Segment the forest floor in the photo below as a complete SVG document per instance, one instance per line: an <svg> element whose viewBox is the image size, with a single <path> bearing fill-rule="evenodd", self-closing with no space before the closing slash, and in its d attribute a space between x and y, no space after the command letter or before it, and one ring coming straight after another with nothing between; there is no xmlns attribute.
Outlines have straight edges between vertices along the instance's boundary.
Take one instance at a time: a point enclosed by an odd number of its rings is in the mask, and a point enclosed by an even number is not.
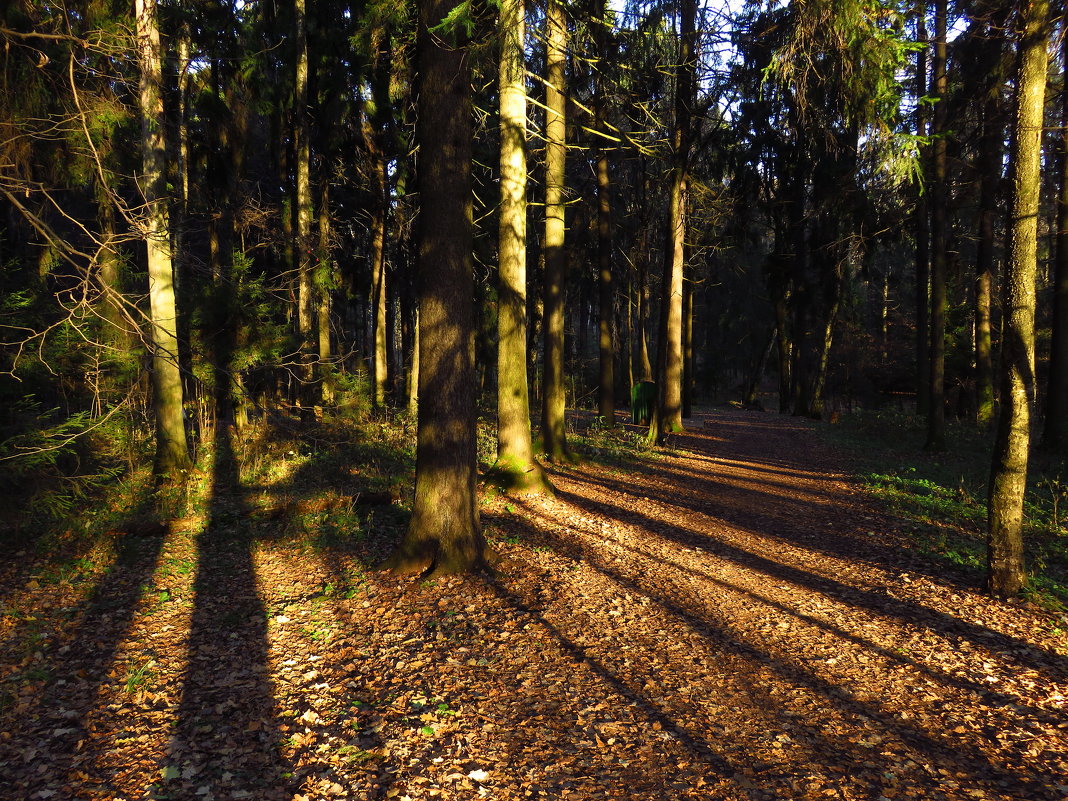
<svg viewBox="0 0 1068 801"><path fill-rule="evenodd" d="M722 408L694 418L665 455L636 464L584 465L551 471L558 496L487 500L482 520L506 564L496 576L421 582L372 571L396 532L362 511L363 538L297 536L293 517L335 509L337 487L315 487L290 475L273 484L217 492L203 508L158 530L116 530L110 542L62 567L45 569L29 549L0 565L0 798L43 799L541 799L1068 799L1068 621L1027 603L992 600L965 576L946 572L897 534L901 522L881 513L848 478L842 461L802 420ZM333 483L359 480L357 467Z"/></svg>

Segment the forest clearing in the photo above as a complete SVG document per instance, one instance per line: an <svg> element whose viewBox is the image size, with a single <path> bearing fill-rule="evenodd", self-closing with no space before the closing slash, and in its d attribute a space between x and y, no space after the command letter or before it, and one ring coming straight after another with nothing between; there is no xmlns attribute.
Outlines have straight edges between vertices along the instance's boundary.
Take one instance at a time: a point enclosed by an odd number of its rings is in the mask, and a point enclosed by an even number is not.
<svg viewBox="0 0 1068 801"><path fill-rule="evenodd" d="M364 479L337 482L337 463L220 493L198 511L153 532L119 525L100 552L44 572L23 552L3 565L0 736L7 799L635 799L976 799L1031 801L1068 798L1068 621L1031 603L996 600L981 591L980 575L945 567L902 534L903 520L884 513L843 473L842 459L801 419L724 408L700 415L659 459L552 469L557 496L488 497L482 506L483 525L504 560L494 575L421 581L372 570L396 543L386 506L353 511L334 502Z"/></svg>

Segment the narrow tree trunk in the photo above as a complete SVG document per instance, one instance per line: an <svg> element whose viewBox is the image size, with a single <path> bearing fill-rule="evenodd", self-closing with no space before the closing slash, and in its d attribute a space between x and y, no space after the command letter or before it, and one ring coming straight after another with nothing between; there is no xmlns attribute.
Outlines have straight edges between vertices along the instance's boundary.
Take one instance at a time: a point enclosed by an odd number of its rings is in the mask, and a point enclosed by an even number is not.
<svg viewBox="0 0 1068 801"><path fill-rule="evenodd" d="M1044 447L1063 453L1068 449L1068 82L1061 90L1061 131L1058 154L1058 167L1060 184L1057 208L1055 271L1053 286L1053 316L1050 360L1043 437ZM1068 76L1068 31L1062 30L1062 76Z"/></svg>
<svg viewBox="0 0 1068 801"><path fill-rule="evenodd" d="M306 0L294 0L294 19L296 50L295 83L294 130L296 165L295 205L296 209L296 249L298 288L298 330L300 346L299 399L302 421L313 420L313 409L316 400L314 367L316 362L315 341L315 289L313 277L313 251L311 235L313 212L310 170L311 166L309 122L307 108L309 68L306 15Z"/></svg>
<svg viewBox="0 0 1068 801"><path fill-rule="evenodd" d="M534 458L531 432L526 351L527 316L526 269L527 201L525 62L524 58L525 10L523 0L502 0L499 19L500 47L500 177L499 236L499 273L497 383L498 433L497 461L494 470L507 490L520 492L539 491L548 487L544 473Z"/></svg>
<svg viewBox="0 0 1068 801"><path fill-rule="evenodd" d="M387 564L398 572L456 573L485 565L490 554L479 523L477 500L476 430L472 248L472 198L471 185L472 105L470 94L470 63L467 48L448 33L434 32L454 5L453 0L420 0L417 44L419 75L416 138L420 151L418 182L422 211L417 221L420 347L424 358L420 374L415 490L412 517L399 549Z"/></svg>
<svg viewBox="0 0 1068 801"><path fill-rule="evenodd" d="M976 296L975 300L977 417L977 424L988 426L994 421L994 375L992 351L991 311L995 266L995 250L999 188L1002 176L1003 144L1004 131L1000 119L999 99L993 95L984 102L983 119L983 136L981 144L980 166L979 234L976 259Z"/></svg>
<svg viewBox="0 0 1068 801"><path fill-rule="evenodd" d="M387 300L385 257L385 236L388 205L387 193L388 189L385 154L372 133L367 140L373 143L375 203L372 224L372 284L371 288L372 316L372 338L373 346L372 367L373 401L375 408L383 408L386 404L389 379L388 370L388 351Z"/></svg>
<svg viewBox="0 0 1068 801"><path fill-rule="evenodd" d="M598 200L598 224L599 310L598 320L599 372L598 413L607 426L615 426L615 397L614 296L615 292L612 265L613 238L612 234L609 164L607 151L601 148L597 161ZM603 112L601 121L603 126Z"/></svg>
<svg viewBox="0 0 1068 801"><path fill-rule="evenodd" d="M945 396L944 381L947 296L948 202L946 162L947 158L946 133L946 92L947 86L946 63L947 0L935 0L935 41L932 82L932 95L936 98L932 134L935 138L933 145L931 201L931 302L930 331L930 406L928 410L926 450L940 451L945 449Z"/></svg>
<svg viewBox="0 0 1068 801"><path fill-rule="evenodd" d="M140 76L140 104L142 128L143 167L142 190L146 203L145 230L148 269L151 329L153 401L156 421L156 442L155 471L162 478L176 478L191 466L183 419L183 398L177 334L177 318L169 220L166 198L166 170L165 119L161 93L162 71L156 0L135 0Z"/></svg>
<svg viewBox="0 0 1068 801"><path fill-rule="evenodd" d="M320 274L319 299L317 318L318 336L318 360L321 384L321 395L323 403L334 403L334 386L332 372L331 317L332 294L329 287L332 283L332 229L331 225L329 181L325 172L320 182L320 203L318 221L319 239L317 253Z"/></svg>
<svg viewBox="0 0 1068 801"><path fill-rule="evenodd" d="M598 415L611 428L615 422L615 291L612 265L613 253L611 186L608 148L603 143L598 151L596 167L598 203L597 233L598 245L599 299L598 322L599 366ZM596 126L601 132L605 130L607 96L604 75L610 56L608 45L608 33L611 25L610 10L607 2L600 2L599 12L600 20L594 23L598 58L596 70L597 84Z"/></svg>
<svg viewBox="0 0 1068 801"><path fill-rule="evenodd" d="M1017 593L1026 583L1022 537L1023 507L1030 447L1030 422L1035 393L1034 315L1037 262L1037 224L1040 195L1040 166L1049 19L1049 0L1025 0L1020 4L1023 35L1019 43L1010 162L1011 185L1008 257L1004 290L1005 313L1001 365L1001 409L991 471L988 528L988 588L996 594L1006 596Z"/></svg>
<svg viewBox="0 0 1068 801"><path fill-rule="evenodd" d="M565 430L564 340L567 255L565 248L565 227L566 97L565 71L567 40L566 17L561 0L549 0L546 18L547 61L546 144L546 194L544 310L544 352L542 438L546 459L557 462L570 459Z"/></svg>
<svg viewBox="0 0 1068 801"><path fill-rule="evenodd" d="M915 240L916 286L916 360L917 414L927 416L930 409L930 219L927 191L919 186L913 217ZM920 48L917 52L916 90L918 96L925 96L928 92L926 6L923 0L919 0L917 7L917 38ZM927 108L920 103L916 112L917 135L922 138L927 136Z"/></svg>
<svg viewBox="0 0 1068 801"><path fill-rule="evenodd" d="M665 255L665 262L660 339L658 345L658 397L656 423L650 426L650 439L659 442L669 433L683 430L682 417L683 347L683 294L689 154L690 144L690 121L696 95L696 0L682 0L680 11L680 43L678 61L675 73L676 89L673 140L674 161L669 205L670 227L669 247Z"/></svg>

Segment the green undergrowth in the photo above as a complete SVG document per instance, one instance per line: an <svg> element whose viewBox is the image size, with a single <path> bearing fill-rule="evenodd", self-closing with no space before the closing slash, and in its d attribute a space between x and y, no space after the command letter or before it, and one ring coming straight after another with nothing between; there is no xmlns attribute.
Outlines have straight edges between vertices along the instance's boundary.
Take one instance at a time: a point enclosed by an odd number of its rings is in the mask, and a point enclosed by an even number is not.
<svg viewBox="0 0 1068 801"><path fill-rule="evenodd" d="M851 470L886 509L906 522L905 531L910 533L917 548L951 566L980 576L985 567L985 537L988 483L994 435L968 423L948 421L945 452L924 451L926 428L923 418L896 411L881 410L842 415L839 424L820 428L826 438L846 455ZM1025 505L1025 541L1030 579L1027 595L1036 602L1055 610L1068 609L1068 465L1065 460L1036 450L1032 454Z"/></svg>

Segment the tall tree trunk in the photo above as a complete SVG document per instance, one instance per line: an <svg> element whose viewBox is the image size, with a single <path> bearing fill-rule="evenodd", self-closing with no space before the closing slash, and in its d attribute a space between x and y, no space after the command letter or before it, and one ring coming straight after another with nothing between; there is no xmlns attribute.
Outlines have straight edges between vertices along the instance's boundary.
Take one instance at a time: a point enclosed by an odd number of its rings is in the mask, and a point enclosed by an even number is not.
<svg viewBox="0 0 1068 801"><path fill-rule="evenodd" d="M917 185L917 194L913 217L915 244L916 285L916 361L917 415L928 416L930 407L930 219L928 199L926 190ZM924 0L919 0L917 7L917 40L920 47L917 52L916 93L919 98L928 93L926 6ZM923 104L919 104L916 111L917 136L923 138L927 136L927 109Z"/></svg>
<svg viewBox="0 0 1068 801"><path fill-rule="evenodd" d="M1004 288L1005 314L1001 364L1001 405L991 473L988 521L988 588L1003 597L1017 593L1026 583L1022 536L1023 506L1030 447L1030 422L1035 393L1034 321L1041 150L1049 20L1049 0L1023 0L1020 4L1022 33L1018 55L1010 161L1011 186L1008 258Z"/></svg>
<svg viewBox="0 0 1068 801"><path fill-rule="evenodd" d="M599 287L598 321L599 369L598 402L598 415L608 427L615 426L615 291L612 265L613 253L611 190L608 148L602 143L598 150L596 168L598 204L597 230ZM600 19L594 24L599 63L596 68L597 84L596 126L599 131L605 131L607 95L604 74L609 57L608 38L611 22L611 13L607 2L599 2L598 12Z"/></svg>
<svg viewBox="0 0 1068 801"><path fill-rule="evenodd" d="M1062 52L1061 131L1058 154L1058 167L1060 184L1057 211L1052 337L1043 437L1044 447L1064 453L1068 448L1068 83L1062 76L1068 76L1068 30L1062 30Z"/></svg>
<svg viewBox="0 0 1068 801"><path fill-rule="evenodd" d="M507 489L520 492L537 491L548 487L544 473L534 458L531 436L526 350L527 317L526 269L527 177L526 154L526 107L524 50L525 30L524 0L502 0L499 17L500 49L500 177L499 236L499 273L497 383L498 433L497 460L494 471Z"/></svg>
<svg viewBox="0 0 1068 801"><path fill-rule="evenodd" d="M298 331L300 346L300 383L299 399L302 421L313 420L313 408L317 399L314 372L316 357L315 332L315 288L314 281L312 235L313 202L311 188L310 130L307 107L309 72L309 56L307 38L306 0L294 0L294 20L296 53L295 76L294 132L296 164L296 179L294 203L296 210L296 248L298 289Z"/></svg>
<svg viewBox="0 0 1068 801"><path fill-rule="evenodd" d="M375 134L368 130L364 135L372 149L374 180L374 203L372 225L371 279L372 327L372 337L373 349L371 363L372 369L373 401L375 408L383 408L386 404L389 379L388 370L388 336L387 313L388 299L386 283L385 254L385 238L388 207L388 182L385 153Z"/></svg>
<svg viewBox="0 0 1068 801"><path fill-rule="evenodd" d="M472 232L471 150L473 129L469 55L465 44L440 31L433 32L455 5L453 0L420 0L416 48L419 67L416 138L419 149L418 184L422 211L417 221L420 347L423 361L420 371L415 490L412 517L399 548L387 565L400 572L456 573L483 566L491 554L482 533L478 516L477 489Z"/></svg>
<svg viewBox="0 0 1068 801"><path fill-rule="evenodd" d="M156 0L135 0L140 76L139 93L142 128L143 167L142 190L146 203L145 233L148 266L151 327L153 400L156 423L155 471L159 477L178 478L181 472L192 467L183 421L183 398L177 332L177 319L169 219L166 198L166 166L165 121L161 88L162 79L160 42Z"/></svg>
<svg viewBox="0 0 1068 801"><path fill-rule="evenodd" d="M1001 121L1000 99L992 92L984 103L980 164L979 233L976 258L975 298L977 423L988 427L994 420L994 375L992 349L991 311L995 266L995 257L999 187L1001 183L1004 145L1004 126Z"/></svg>
<svg viewBox="0 0 1068 801"><path fill-rule="evenodd" d="M928 410L926 449L940 451L945 449L945 391L944 387L947 290L948 217L946 121L947 83L946 66L947 0L935 0L935 35L932 86L932 94L936 99L932 130L934 138L932 159L931 216L931 302L930 331L930 406Z"/></svg>
<svg viewBox="0 0 1068 801"><path fill-rule="evenodd" d="M613 242L611 216L611 190L607 149L601 148L597 161L598 203L598 223L599 312L598 317L599 370L598 413L607 426L615 426L615 355L614 312L615 294L612 261Z"/></svg>
<svg viewBox="0 0 1068 801"><path fill-rule="evenodd" d="M567 257L565 246L565 231L566 93L565 73L567 41L567 23L562 0L548 0L546 19L547 60L545 229L544 334L543 402L541 431L545 456L551 461L557 462L570 459L565 428L564 342Z"/></svg>
<svg viewBox="0 0 1068 801"><path fill-rule="evenodd" d="M318 221L318 229L319 239L317 251L317 258L320 274L319 302L317 315L318 337L318 360L321 384L321 395L323 403L332 403L334 399L334 387L332 374L331 319L332 293L329 287L333 284L332 232L330 208L330 194L328 174L325 170L320 180L320 201Z"/></svg>
<svg viewBox="0 0 1068 801"><path fill-rule="evenodd" d="M665 262L660 336L658 346L658 401L655 422L651 420L649 438L660 443L668 433L682 431L683 333L683 289L685 254L686 218L690 140L690 122L696 95L696 0L680 0L680 47L675 73L676 89L673 134L673 155L674 159L669 207L669 246L665 254Z"/></svg>

